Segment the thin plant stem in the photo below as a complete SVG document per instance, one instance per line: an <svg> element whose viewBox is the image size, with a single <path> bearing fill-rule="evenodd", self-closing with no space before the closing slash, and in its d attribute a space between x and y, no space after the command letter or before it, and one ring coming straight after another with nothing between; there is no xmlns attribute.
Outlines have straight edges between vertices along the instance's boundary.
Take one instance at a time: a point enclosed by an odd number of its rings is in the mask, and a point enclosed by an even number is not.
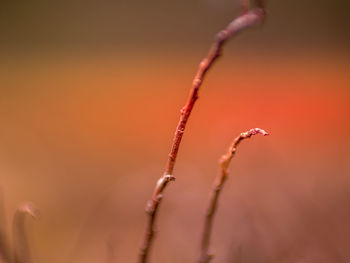
<svg viewBox="0 0 350 263"><path fill-rule="evenodd" d="M20 206L19 206L15 213L13 221L13 227L14 249L14 263L30 263L32 262L29 244L27 234L26 232L25 219L28 215L34 218L38 218L38 211L32 203L26 203Z"/></svg>
<svg viewBox="0 0 350 263"><path fill-rule="evenodd" d="M0 262L3 263L10 263L11 261L10 248L9 241L6 229L6 219L4 203L2 190L0 188Z"/></svg>
<svg viewBox="0 0 350 263"><path fill-rule="evenodd" d="M212 67L214 63L221 55L224 44L232 37L236 36L240 32L246 29L260 24L263 22L265 15L265 10L262 6L256 5L258 6L242 14L230 22L227 27L220 31L216 36L207 56L201 61L192 83L192 87L187 101L181 112L180 119L177 126L164 173L157 182L151 200L147 203L146 210L148 215L145 232L142 241L139 254L139 262L144 263L148 262L149 254L154 239L155 231L155 222L164 191L169 182L174 181L175 179L173 172L179 148L185 129L186 125L195 103L198 98L198 93L208 70Z"/></svg>
<svg viewBox="0 0 350 263"><path fill-rule="evenodd" d="M219 171L217 176L214 182L209 203L206 214L204 226L202 235L200 256L199 263L208 263L212 259L213 255L209 253L210 241L213 224L215 213L217 209L218 202L219 196L223 188L224 184L227 179L228 175L228 168L231 160L234 156L237 148L241 141L245 139L250 138L252 135L261 134L265 136L269 134L263 130L259 128L255 128L241 134L235 138L233 142L230 146L226 154L221 157L219 161Z"/></svg>

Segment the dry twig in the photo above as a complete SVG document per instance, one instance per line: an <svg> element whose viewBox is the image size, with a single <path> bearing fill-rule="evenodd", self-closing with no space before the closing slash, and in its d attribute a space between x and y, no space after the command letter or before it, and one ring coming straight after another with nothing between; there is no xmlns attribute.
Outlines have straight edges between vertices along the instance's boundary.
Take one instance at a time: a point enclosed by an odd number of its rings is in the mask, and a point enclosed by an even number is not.
<svg viewBox="0 0 350 263"><path fill-rule="evenodd" d="M205 219L205 222L202 236L201 245L201 249L199 263L208 263L213 256L209 252L210 240L212 228L214 217L217 207L218 200L220 193L227 178L228 172L228 167L232 158L235 154L238 146L242 140L249 138L253 135L260 134L265 136L269 134L262 129L256 128L240 134L233 142L229 148L226 154L221 157L219 162L220 164L219 172L217 176L212 189L211 196Z"/></svg>
<svg viewBox="0 0 350 263"><path fill-rule="evenodd" d="M4 203L3 198L2 192L0 189L0 262L3 263L10 263L11 261L10 253L10 249L8 237L6 231L6 220Z"/></svg>
<svg viewBox="0 0 350 263"><path fill-rule="evenodd" d="M171 149L164 173L157 182L151 199L148 203L146 209L148 215L148 219L145 232L140 249L139 258L139 262L143 263L147 262L155 232L154 227L159 206L163 196L163 192L169 182L175 180L173 172L179 148L186 125L195 103L198 98L198 93L205 76L214 63L221 54L224 45L228 39L236 35L243 30L257 25L263 22L265 15L265 10L260 0L258 2L257 7L245 12L241 15L229 23L227 27L219 32L216 36L208 54L201 62L192 83L192 87L187 102L181 111L181 115L175 133Z"/></svg>
<svg viewBox="0 0 350 263"><path fill-rule="evenodd" d="M26 230L25 223L25 219L27 215L28 215L36 219L38 215L38 211L32 203L26 203L20 206L19 206L15 213L13 221L13 227L14 249L14 263L32 263L31 258L28 240Z"/></svg>

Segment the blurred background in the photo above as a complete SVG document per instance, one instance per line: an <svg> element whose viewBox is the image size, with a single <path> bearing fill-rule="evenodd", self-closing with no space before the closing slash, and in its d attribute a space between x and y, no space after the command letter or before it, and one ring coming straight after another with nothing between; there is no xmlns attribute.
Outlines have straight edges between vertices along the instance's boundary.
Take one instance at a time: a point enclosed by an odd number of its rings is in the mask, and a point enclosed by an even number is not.
<svg viewBox="0 0 350 263"><path fill-rule="evenodd" d="M181 108L186 101L193 76L199 62L206 54L215 34L239 13L238 0L199 0L161 1L119 0L27 1L16 0L0 2L0 183L5 209L5 222L0 222L10 235L13 213L23 201L32 201L40 211L40 219L27 221L33 262L73 262L135 262L146 221L144 207L152 192L156 181L163 171ZM175 169L176 182L167 189L157 223L159 229L151 255L152 262L194 262L198 257L200 236L211 185L217 171L219 158L239 133L255 127L266 129L271 135L267 137L257 136L241 144L230 168L230 177L223 191L215 223L212 245L216 255L213 262L234 263L303 262L332 263L350 262L350 182L349 25L348 12L350 5L347 0L291 1L270 0L268 4L268 19L263 27L245 32L227 44L223 56L208 74L187 127Z"/></svg>

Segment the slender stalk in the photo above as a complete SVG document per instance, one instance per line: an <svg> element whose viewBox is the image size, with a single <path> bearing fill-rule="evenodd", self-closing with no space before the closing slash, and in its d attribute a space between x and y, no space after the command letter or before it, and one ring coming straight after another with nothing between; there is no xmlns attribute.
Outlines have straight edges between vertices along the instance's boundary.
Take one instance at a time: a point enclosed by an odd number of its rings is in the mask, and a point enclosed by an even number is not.
<svg viewBox="0 0 350 263"><path fill-rule="evenodd" d="M27 236L25 224L25 219L28 215L36 219L38 215L38 210L30 203L26 203L20 206L19 206L15 213L13 221L13 227L14 249L14 263L32 263L28 239Z"/></svg>
<svg viewBox="0 0 350 263"><path fill-rule="evenodd" d="M228 168L231 160L235 154L238 146L242 140L249 138L253 135L260 134L265 136L269 134L263 130L259 128L255 128L243 133L236 137L226 153L220 159L219 163L220 165L219 172L214 182L211 194L209 205L207 209L201 243L201 250L200 254L199 263L208 263L212 259L213 255L209 253L210 240L214 218L217 207L219 196L222 190L228 175Z"/></svg>
<svg viewBox="0 0 350 263"><path fill-rule="evenodd" d="M185 105L182 109L180 119L178 123L164 173L157 182L151 199L146 206L146 211L148 215L148 219L139 254L139 262L144 263L148 262L149 253L151 248L155 233L154 227L158 209L162 199L164 190L170 181L174 181L175 179L173 172L179 148L185 129L186 125L195 103L198 98L198 93L208 70L212 67L214 63L220 56L224 45L228 39L236 35L243 30L257 25L263 22L265 15L265 11L263 7L259 6L244 13L229 23L227 27L219 32L216 36L207 56L200 62L197 72L193 80L192 85L188 99Z"/></svg>
<svg viewBox="0 0 350 263"><path fill-rule="evenodd" d="M6 229L6 220L4 203L3 196L1 189L0 190L0 263L11 263L11 259L9 241Z"/></svg>

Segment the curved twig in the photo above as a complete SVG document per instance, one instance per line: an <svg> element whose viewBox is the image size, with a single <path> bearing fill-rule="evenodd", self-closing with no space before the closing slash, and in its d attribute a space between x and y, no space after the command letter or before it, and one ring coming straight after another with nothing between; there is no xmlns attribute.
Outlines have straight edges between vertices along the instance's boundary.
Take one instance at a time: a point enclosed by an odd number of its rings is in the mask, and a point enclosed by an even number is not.
<svg viewBox="0 0 350 263"><path fill-rule="evenodd" d="M229 23L227 27L219 32L216 36L207 56L200 62L197 72L193 80L189 97L186 104L182 109L180 118L175 133L171 149L163 176L158 180L153 193L152 198L147 204L146 211L148 214L148 219L145 232L139 254L139 262L143 263L147 262L150 250L155 233L154 228L158 208L163 196L163 192L169 182L175 180L173 172L179 148L186 125L195 103L198 98L198 93L205 76L214 63L221 54L224 45L228 39L236 35L240 32L246 29L257 25L263 22L265 15L265 10L261 4L261 6L257 5L258 6L244 13Z"/></svg>
<svg viewBox="0 0 350 263"><path fill-rule="evenodd" d="M232 158L235 154L238 146L242 140L249 138L253 135L260 134L265 136L269 134L263 130L259 128L255 128L243 133L236 137L226 153L221 157L219 162L220 164L219 172L216 178L212 189L211 196L205 219L204 227L202 235L201 245L201 249L199 261L201 263L208 263L212 259L213 255L209 253L210 240L212 228L214 217L217 207L218 200L220 193L227 178L228 174L228 167Z"/></svg>
<svg viewBox="0 0 350 263"><path fill-rule="evenodd" d="M14 249L14 263L31 263L31 257L28 240L26 230L25 223L25 219L27 215L28 215L34 218L38 218L38 211L34 205L30 203L26 203L20 206L19 206L15 213L13 221L13 227Z"/></svg>
<svg viewBox="0 0 350 263"><path fill-rule="evenodd" d="M1 189L0 190L0 262L3 263L10 263L11 261L11 256L9 242L7 233L6 228L6 220L4 203L3 196Z"/></svg>

